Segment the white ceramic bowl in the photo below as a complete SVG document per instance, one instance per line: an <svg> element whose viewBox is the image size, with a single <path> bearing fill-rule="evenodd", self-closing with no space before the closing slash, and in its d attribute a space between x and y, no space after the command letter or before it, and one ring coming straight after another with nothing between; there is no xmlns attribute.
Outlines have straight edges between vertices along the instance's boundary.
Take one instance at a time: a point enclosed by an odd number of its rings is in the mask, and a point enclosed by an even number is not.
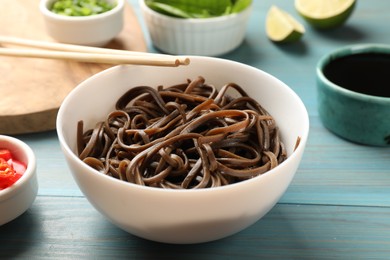
<svg viewBox="0 0 390 260"><path fill-rule="evenodd" d="M199 19L184 19L176 18L161 14L153 10L146 5L144 0L138 0L144 20L153 44L158 49L165 53L172 54L178 54L212 56L219 56L235 49L242 44L245 37L247 24L252 10L252 5L240 13L211 18Z"/></svg>
<svg viewBox="0 0 390 260"><path fill-rule="evenodd" d="M125 0L109 0L118 3L114 8L106 12L100 14L88 16L66 16L57 14L49 10L50 6L57 0L41 0L39 7L44 19L48 34L54 39L59 42L71 44L84 45L100 47L105 45L119 34L123 28L124 18L124 10Z"/></svg>
<svg viewBox="0 0 390 260"><path fill-rule="evenodd" d="M81 190L94 207L116 225L134 235L151 240L170 243L199 243L219 239L235 233L255 223L273 207L288 187L299 165L308 136L309 126L308 114L299 97L286 85L274 77L258 69L239 63L218 58L189 56L192 64L175 68L144 66L116 66L91 77L76 87L64 100L59 110L57 120L57 132L62 149L73 176ZM78 120L84 120L84 129L93 127L96 122L104 120L110 111L114 110L114 102L131 87L142 85L156 86L162 84L168 86L182 82L189 78L193 79L201 75L207 82L219 87L232 81L240 85L272 114L280 128L281 134L287 150L289 158L274 169L262 175L246 181L221 187L198 190L172 190L140 186L122 181L99 173L82 162L76 154L76 129ZM302 138L299 147L293 152L297 137Z"/></svg>
<svg viewBox="0 0 390 260"><path fill-rule="evenodd" d="M11 221L19 216L27 210L31 206L35 199L37 194L38 188L36 169L36 161L35 156L31 148L26 144L20 140L10 136L0 135L0 148L5 148L10 150L14 158L15 158L27 165L27 169L20 179L11 186L0 191L0 226Z"/></svg>

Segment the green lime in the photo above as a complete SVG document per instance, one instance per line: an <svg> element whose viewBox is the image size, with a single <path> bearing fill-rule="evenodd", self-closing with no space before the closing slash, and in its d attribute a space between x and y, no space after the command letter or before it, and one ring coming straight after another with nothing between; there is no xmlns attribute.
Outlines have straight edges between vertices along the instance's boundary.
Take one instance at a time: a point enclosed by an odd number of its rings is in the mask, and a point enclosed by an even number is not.
<svg viewBox="0 0 390 260"><path fill-rule="evenodd" d="M305 32L304 26L294 19L290 14L283 10L275 6L271 6L267 14L266 21L266 32L269 39L275 42L293 42L299 40Z"/></svg>
<svg viewBox="0 0 390 260"><path fill-rule="evenodd" d="M342 25L350 16L353 11L356 4L356 0L295 0L295 7L298 13L311 25L317 28L324 29L333 28Z"/></svg>

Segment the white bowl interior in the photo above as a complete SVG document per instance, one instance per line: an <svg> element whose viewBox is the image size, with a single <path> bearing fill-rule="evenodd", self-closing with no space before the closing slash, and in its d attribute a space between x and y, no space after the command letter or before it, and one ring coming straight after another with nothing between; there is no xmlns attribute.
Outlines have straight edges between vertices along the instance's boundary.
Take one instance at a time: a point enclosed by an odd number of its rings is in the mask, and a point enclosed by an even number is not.
<svg viewBox="0 0 390 260"><path fill-rule="evenodd" d="M272 76L255 68L235 62L216 58L198 57L193 56L190 65L178 67L119 66L109 69L90 78L79 85L65 99L59 111L57 119L57 128L59 139L67 161L77 183L92 205L116 225L135 235L156 241L172 243L196 243L218 239L239 231L255 222L271 209L287 188L295 173L300 161L308 135L309 125L307 111L298 96L286 85ZM263 175L247 181L222 187L199 190L186 190L182 191L143 187L121 181L98 173L80 161L75 154L76 148L76 128L78 120L84 120L86 129L92 127L96 122L101 121L113 110L115 101L130 88L140 85L148 85L156 87L162 84L167 86L184 82L188 78L192 79L202 75L208 83L221 87L227 83L234 82L241 86L265 108L269 111L279 125L289 158L279 166ZM298 136L302 139L297 149L293 152Z"/></svg>

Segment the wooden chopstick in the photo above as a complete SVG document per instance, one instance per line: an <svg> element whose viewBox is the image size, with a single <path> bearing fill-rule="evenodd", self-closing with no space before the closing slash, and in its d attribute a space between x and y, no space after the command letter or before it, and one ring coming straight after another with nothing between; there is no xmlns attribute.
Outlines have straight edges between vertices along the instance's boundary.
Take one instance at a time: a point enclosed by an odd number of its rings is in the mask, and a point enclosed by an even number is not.
<svg viewBox="0 0 390 260"><path fill-rule="evenodd" d="M4 48L0 47L0 55L20 57L38 58L57 59L96 63L117 64L131 64L140 65L163 66L171 66L188 65L190 61L189 57L158 54L120 50L104 48L85 46L59 43L47 42L24 39L6 36L0 36L0 44L7 44L47 49L47 50L20 49L12 48Z"/></svg>
<svg viewBox="0 0 390 260"><path fill-rule="evenodd" d="M105 48L95 47L80 45L76 45L70 44L41 41L34 40L8 36L0 36L0 44L7 44L23 46L38 48L55 50L64 51L81 52L96 53L108 54L137 55L143 56L148 55L166 57L172 57L171 55L161 54L146 53L142 52L122 50Z"/></svg>
<svg viewBox="0 0 390 260"><path fill-rule="evenodd" d="M17 57L36 58L57 59L66 60L70 60L82 62L98 63L115 64L131 64L140 65L163 66L173 66L186 65L188 64L186 60L182 61L176 58L172 59L167 58L163 57L156 57L149 55L142 56L140 55L124 55L112 54L92 53L72 52L62 51L40 50L33 50L9 48L0 48L0 55Z"/></svg>

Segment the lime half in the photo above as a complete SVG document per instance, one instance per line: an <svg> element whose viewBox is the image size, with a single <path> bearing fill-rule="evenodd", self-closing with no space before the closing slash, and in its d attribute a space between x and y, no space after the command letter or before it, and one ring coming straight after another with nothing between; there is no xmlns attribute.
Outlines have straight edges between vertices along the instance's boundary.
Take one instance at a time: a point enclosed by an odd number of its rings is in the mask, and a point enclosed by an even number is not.
<svg viewBox="0 0 390 260"><path fill-rule="evenodd" d="M267 14L266 21L266 29L267 35L269 39L275 42L293 42L299 40L305 32L304 26L297 21L288 13L275 6L271 6Z"/></svg>
<svg viewBox="0 0 390 260"><path fill-rule="evenodd" d="M348 19L352 12L356 3L356 0L295 0L295 7L298 13L311 25L318 28L323 29L333 28L341 25Z"/></svg>

